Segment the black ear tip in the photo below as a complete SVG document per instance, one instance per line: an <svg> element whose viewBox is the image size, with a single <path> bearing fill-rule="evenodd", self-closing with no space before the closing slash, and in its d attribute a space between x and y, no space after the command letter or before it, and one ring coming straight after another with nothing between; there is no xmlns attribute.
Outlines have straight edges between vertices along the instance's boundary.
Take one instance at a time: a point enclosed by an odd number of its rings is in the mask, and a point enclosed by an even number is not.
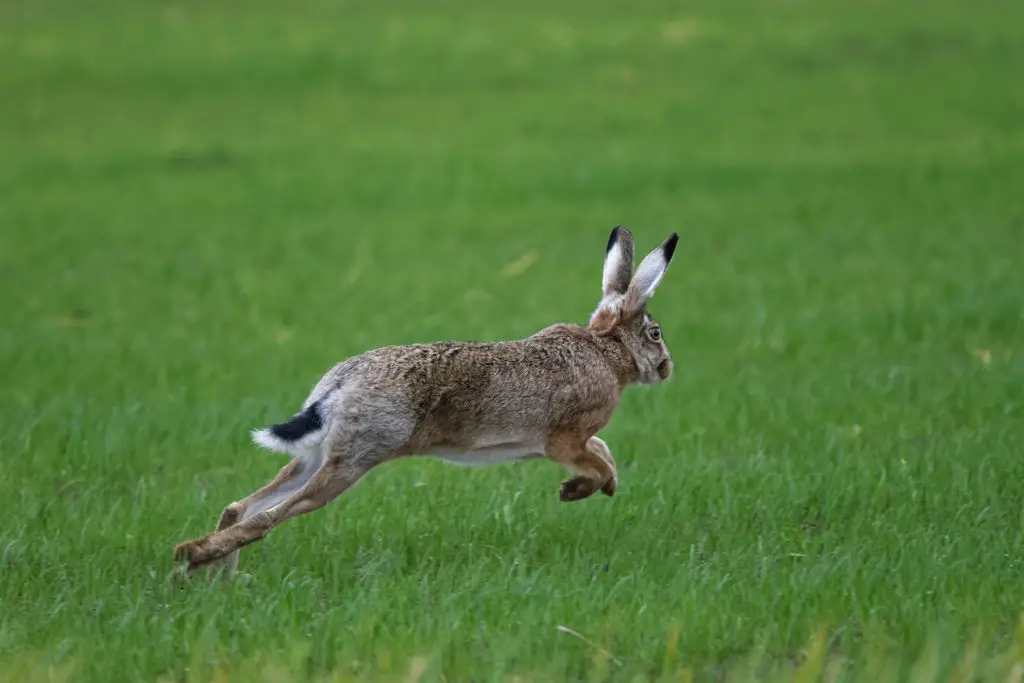
<svg viewBox="0 0 1024 683"><path fill-rule="evenodd" d="M671 260L677 245L678 239L678 233L673 232L666 241L663 250L664 257L667 262Z"/></svg>
<svg viewBox="0 0 1024 683"><path fill-rule="evenodd" d="M612 229L606 248L606 253L610 252L614 245L618 242L621 232L625 227L621 225L617 225Z"/></svg>

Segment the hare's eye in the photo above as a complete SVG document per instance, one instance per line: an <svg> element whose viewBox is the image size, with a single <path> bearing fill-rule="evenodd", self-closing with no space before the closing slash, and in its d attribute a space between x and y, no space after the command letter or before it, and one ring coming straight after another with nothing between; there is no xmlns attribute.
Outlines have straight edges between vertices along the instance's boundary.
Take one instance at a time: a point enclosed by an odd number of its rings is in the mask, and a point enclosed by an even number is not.
<svg viewBox="0 0 1024 683"><path fill-rule="evenodd" d="M651 340L655 342L660 341L661 337L661 332L660 327L656 326L651 326L648 330L648 335Z"/></svg>

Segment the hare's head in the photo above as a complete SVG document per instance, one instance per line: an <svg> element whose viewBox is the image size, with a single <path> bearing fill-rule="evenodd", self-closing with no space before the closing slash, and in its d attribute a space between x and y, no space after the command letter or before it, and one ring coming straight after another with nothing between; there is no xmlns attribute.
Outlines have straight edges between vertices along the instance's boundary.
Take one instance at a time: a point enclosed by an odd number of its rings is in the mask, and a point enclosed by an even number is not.
<svg viewBox="0 0 1024 683"><path fill-rule="evenodd" d="M661 281L672 258L679 237L674 232L657 248L645 257L634 270L633 235L622 225L612 230L608 243L603 272L603 297L589 323L589 329L597 335L614 338L622 344L635 362L638 374L636 381L642 384L653 384L667 379L672 372L673 364L659 325L648 312L647 305Z"/></svg>

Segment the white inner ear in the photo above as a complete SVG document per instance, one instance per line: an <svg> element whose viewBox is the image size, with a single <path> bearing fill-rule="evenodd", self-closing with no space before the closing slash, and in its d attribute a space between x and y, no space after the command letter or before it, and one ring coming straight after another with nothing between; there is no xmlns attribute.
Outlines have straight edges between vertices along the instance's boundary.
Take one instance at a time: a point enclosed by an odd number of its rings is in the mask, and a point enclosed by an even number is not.
<svg viewBox="0 0 1024 683"><path fill-rule="evenodd" d="M624 261L625 255L622 246L622 241L620 238L607 253L604 264L602 278L602 287L605 298L616 292L615 287L617 283L617 278L624 266Z"/></svg>
<svg viewBox="0 0 1024 683"><path fill-rule="evenodd" d="M644 302L653 296L657 288L667 271L668 263L665 259L663 249L659 248L646 256L637 268L630 285L630 289L634 290L640 301Z"/></svg>

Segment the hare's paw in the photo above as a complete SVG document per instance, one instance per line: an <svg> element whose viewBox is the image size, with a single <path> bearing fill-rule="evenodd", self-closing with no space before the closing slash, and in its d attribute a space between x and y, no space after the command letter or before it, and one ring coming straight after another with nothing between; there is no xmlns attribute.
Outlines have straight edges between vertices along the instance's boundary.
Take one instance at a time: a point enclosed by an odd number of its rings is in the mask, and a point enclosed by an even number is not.
<svg viewBox="0 0 1024 683"><path fill-rule="evenodd" d="M614 475L606 481L601 488L601 492L607 496L611 497L615 495L617 488L617 475Z"/></svg>
<svg viewBox="0 0 1024 683"><path fill-rule="evenodd" d="M194 558L201 554L200 545L202 539L178 543L174 549L174 558L175 562L187 562L192 565Z"/></svg>
<svg viewBox="0 0 1024 683"><path fill-rule="evenodd" d="M598 488L598 482L586 477L578 476L563 482L559 495L560 500L564 502L570 502L584 499L594 494Z"/></svg>
<svg viewBox="0 0 1024 683"><path fill-rule="evenodd" d="M189 566L189 570L193 571L200 566L213 560L218 559L217 549L211 541L212 534L209 534L202 538L189 541L178 544L174 550L174 557L175 561L182 562L187 561Z"/></svg>

